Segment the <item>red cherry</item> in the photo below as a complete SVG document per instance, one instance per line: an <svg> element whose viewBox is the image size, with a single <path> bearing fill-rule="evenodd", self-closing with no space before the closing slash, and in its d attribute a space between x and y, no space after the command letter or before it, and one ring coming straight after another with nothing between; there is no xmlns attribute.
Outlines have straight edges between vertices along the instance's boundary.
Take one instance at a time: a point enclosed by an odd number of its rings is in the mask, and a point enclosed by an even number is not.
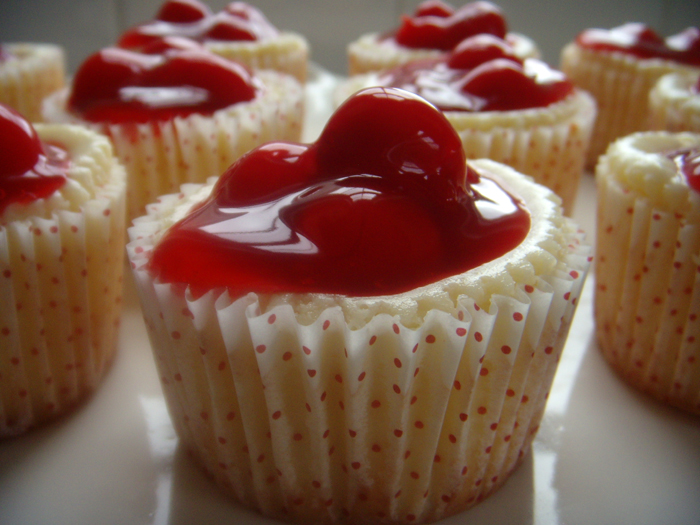
<svg viewBox="0 0 700 525"><path fill-rule="evenodd" d="M168 0L162 5L155 19L167 22L180 23L189 23L196 22L205 18L211 14L209 8L204 4L196 0Z"/></svg>
<svg viewBox="0 0 700 525"><path fill-rule="evenodd" d="M232 41L255 41L257 38L252 28L243 20L234 16L222 18L210 27L204 35L207 38L215 40Z"/></svg>
<svg viewBox="0 0 700 525"><path fill-rule="evenodd" d="M443 115L435 112L435 107L416 95L398 89L377 87L365 90L360 94L348 99L329 120L317 142L319 169L346 175L369 174L391 177L396 176L404 178L403 185L414 179L426 180L435 184L436 193L445 198L457 188L465 188L465 157L459 136ZM376 99L381 99L382 103L378 104ZM443 183L449 183L451 190Z"/></svg>
<svg viewBox="0 0 700 525"><path fill-rule="evenodd" d="M414 14L415 17L424 17L428 16L447 17L451 16L454 12L454 8L448 4L440 0L428 0L421 3L417 8Z"/></svg>
<svg viewBox="0 0 700 525"><path fill-rule="evenodd" d="M6 178L21 175L29 171L34 167L43 151L41 142L33 127L19 113L5 105L0 104L0 152L0 177Z"/></svg>
<svg viewBox="0 0 700 525"><path fill-rule="evenodd" d="M457 69L471 69L485 62L498 58L506 58L521 63L521 60L515 56L513 48L504 40L489 34L480 34L468 38L462 41L452 52L447 62L450 68Z"/></svg>

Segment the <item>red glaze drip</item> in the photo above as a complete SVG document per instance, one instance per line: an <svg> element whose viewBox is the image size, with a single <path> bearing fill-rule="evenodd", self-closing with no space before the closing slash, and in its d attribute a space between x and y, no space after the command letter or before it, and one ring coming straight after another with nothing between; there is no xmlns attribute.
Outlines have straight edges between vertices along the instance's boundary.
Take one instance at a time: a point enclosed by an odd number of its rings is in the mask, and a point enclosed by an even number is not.
<svg viewBox="0 0 700 525"><path fill-rule="evenodd" d="M139 49L159 39L170 36L186 37L200 42L211 41L257 41L273 38L278 35L278 31L259 10L243 2L232 2L224 10L213 14L206 5L196 0L169 0L164 3L153 21L139 25L125 32L118 41L118 46L129 49Z"/></svg>
<svg viewBox="0 0 700 525"><path fill-rule="evenodd" d="M381 85L401 88L420 95L444 111L502 111L544 107L564 99L573 92L575 86L561 73L551 69L541 61L528 59L524 62L515 56L512 48L503 40L491 35L477 35L464 40L452 53L440 58L412 62L390 70L378 80Z"/></svg>
<svg viewBox="0 0 700 525"><path fill-rule="evenodd" d="M0 104L0 165L0 215L12 203L27 204L36 200L48 197L65 184L67 178L66 173L69 164L67 152L58 146L43 144L31 124L18 113L5 105Z"/></svg>
<svg viewBox="0 0 700 525"><path fill-rule="evenodd" d="M689 186L697 192L700 192L700 148L694 148L675 151L668 153L667 157L674 161L679 170L685 177Z"/></svg>
<svg viewBox="0 0 700 525"><path fill-rule="evenodd" d="M255 98L258 87L257 80L245 67L233 61L224 59L206 51L193 42L180 39L165 39L151 44L145 51L163 52L159 54L138 53L118 48L106 48L88 58L81 66L75 76L71 95L68 101L68 109L87 121L120 123L129 122L144 122L184 117L194 113L209 115L220 109Z"/></svg>
<svg viewBox="0 0 700 525"><path fill-rule="evenodd" d="M664 39L646 25L639 23L629 23L609 30L597 29L590 29L579 34L576 41L582 47L595 50L606 51L617 51L632 55L641 59L663 59L693 66L700 66L700 29L696 27L690 27L679 33Z"/></svg>
<svg viewBox="0 0 700 525"><path fill-rule="evenodd" d="M500 9L492 3L482 1L469 3L456 10L450 5L438 0L429 0L420 4L412 17L403 15L401 24L398 29L383 38L392 38L401 46L412 48L421 48L445 50L451 50L466 38L478 34L491 34L504 39L507 31L505 20Z"/></svg>
<svg viewBox="0 0 700 525"><path fill-rule="evenodd" d="M196 295L212 288L227 287L234 297L250 292L267 293L326 293L353 296L374 296L400 293L469 270L508 252L522 242L530 227L529 215L518 201L490 179L467 167L459 137L441 113L421 98L395 88L369 88L348 99L330 119L318 140L314 144L270 143L249 152L220 177L210 197L167 232L151 254L150 271L165 282L188 283Z"/></svg>

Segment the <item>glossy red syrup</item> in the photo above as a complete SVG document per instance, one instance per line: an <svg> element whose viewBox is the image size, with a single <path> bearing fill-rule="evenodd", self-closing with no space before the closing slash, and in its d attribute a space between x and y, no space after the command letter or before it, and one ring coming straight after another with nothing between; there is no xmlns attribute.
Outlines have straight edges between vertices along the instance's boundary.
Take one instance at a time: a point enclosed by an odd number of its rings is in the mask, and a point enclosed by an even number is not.
<svg viewBox="0 0 700 525"><path fill-rule="evenodd" d="M169 36L185 37L201 42L213 40L220 41L257 41L273 38L278 35L278 31L259 10L243 2L233 2L220 12L214 13L204 4L196 0L169 0L164 3L156 16L155 20L139 25L125 32L118 41L118 46L129 49L140 49L156 40Z"/></svg>
<svg viewBox="0 0 700 525"><path fill-rule="evenodd" d="M668 60L692 66L700 66L700 29L696 27L690 27L679 33L664 39L648 26L640 23L629 23L609 30L597 29L588 29L577 36L577 44L585 48L603 51L617 51L632 55L641 59L651 59L655 58Z"/></svg>
<svg viewBox="0 0 700 525"><path fill-rule="evenodd" d="M413 16L403 16L399 28L383 38L393 38L399 45L410 48L420 48L444 50L450 50L456 47L465 38L478 34L491 34L504 39L507 31L506 24L500 9L490 2L474 2L467 4L456 10L450 5L438 0L430 0L420 4Z"/></svg>
<svg viewBox="0 0 700 525"><path fill-rule="evenodd" d="M689 186L697 192L700 192L700 149L697 148L693 149L686 149L672 152L667 154L668 158L674 161L679 170L685 177Z"/></svg>
<svg viewBox="0 0 700 525"><path fill-rule="evenodd" d="M255 98L259 87L256 79L245 67L233 61L227 60L208 52L195 43L184 44L182 39L165 39L151 44L145 49L156 54L139 53L118 48L106 48L90 56L81 66L74 78L72 90L68 103L69 111L88 121L119 123L131 122L138 123L184 117L194 113L209 115L220 109Z"/></svg>
<svg viewBox="0 0 700 525"><path fill-rule="evenodd" d="M31 124L18 113L5 105L0 104L0 172L0 215L12 203L27 204L36 200L48 197L63 186L67 179L66 174L69 162L67 153L60 146L43 144Z"/></svg>
<svg viewBox="0 0 700 525"><path fill-rule="evenodd" d="M165 282L188 283L195 294L225 286L234 297L247 293L325 293L352 296L374 296L400 293L472 269L511 250L522 242L530 228L530 216L518 200L489 178L467 167L460 139L443 115L423 99L399 89L369 88L348 99L330 119L318 140L313 144L269 143L251 151L230 167L217 182L210 197L166 233L152 253L150 271Z"/></svg>
<svg viewBox="0 0 700 525"><path fill-rule="evenodd" d="M378 79L381 85L401 88L422 96L443 111L503 111L545 107L564 99L573 92L575 86L561 73L551 69L541 61L529 59L523 62L515 56L512 48L503 40L491 35L476 35L465 40L451 53L443 57L409 63L392 69Z"/></svg>

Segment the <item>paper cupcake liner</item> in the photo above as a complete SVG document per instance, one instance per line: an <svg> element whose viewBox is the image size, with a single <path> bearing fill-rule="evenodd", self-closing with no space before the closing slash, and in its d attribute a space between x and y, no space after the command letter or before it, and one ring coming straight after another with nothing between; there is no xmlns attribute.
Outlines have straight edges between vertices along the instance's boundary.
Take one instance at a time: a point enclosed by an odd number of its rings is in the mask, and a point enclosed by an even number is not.
<svg viewBox="0 0 700 525"><path fill-rule="evenodd" d="M532 177L537 182L551 189L561 198L565 214L571 215L575 202L596 116L596 103L589 94L578 89L573 96L544 108L498 112L468 112L448 111L444 113L459 135L468 159L488 158L510 166L516 170ZM352 77L338 86L334 94L334 104L339 105L348 97L360 89L379 84L379 77L376 73Z"/></svg>
<svg viewBox="0 0 700 525"><path fill-rule="evenodd" d="M41 107L43 99L52 93L64 87L65 63L64 53L61 47L45 44L15 43L17 44L2 44L15 58L0 63L0 102L15 109L30 122L40 122L42 118Z"/></svg>
<svg viewBox="0 0 700 525"><path fill-rule="evenodd" d="M204 43L205 47L210 51L226 58L235 60L243 63L252 69L259 70L270 69L294 76L302 84L306 82L309 57L309 46L305 38L295 33L282 32L276 38L255 42L237 42L209 41Z"/></svg>
<svg viewBox="0 0 700 525"><path fill-rule="evenodd" d="M666 130L672 132L688 131L700 132L700 94L691 91L692 87L697 83L700 72L694 74L688 73L674 73L661 77L649 94L649 130Z"/></svg>
<svg viewBox="0 0 700 525"><path fill-rule="evenodd" d="M121 305L121 287L123 264L125 187L123 183L105 187L99 198L88 201L80 212L59 210L49 218L36 217L0 225L0 323L0 437L18 434L39 423L64 413L94 390L111 362L115 348Z"/></svg>
<svg viewBox="0 0 700 525"><path fill-rule="evenodd" d="M377 33L363 35L355 41L349 44L347 48L349 76L385 70L410 61L427 58L433 58L441 56L446 52L440 50L416 48L409 48L398 45L393 40L381 41ZM540 58L540 52L534 41L524 35L516 33L510 33L506 35L506 39L514 48L516 56L523 59L528 58Z"/></svg>
<svg viewBox="0 0 700 525"><path fill-rule="evenodd" d="M629 383L665 402L691 412L700 414L700 223L697 205L694 213L686 213L678 206L665 207L606 176L611 168L598 166L598 218L595 307L596 333L602 353L615 370Z"/></svg>
<svg viewBox="0 0 700 525"><path fill-rule="evenodd" d="M160 210L198 190L193 185L149 208L149 216L135 220L127 245L157 366L173 423L184 444L222 488L245 504L276 518L305 523L415 523L433 521L476 504L507 480L530 446L536 432L589 263L589 248L581 243L581 234L571 233L568 250L558 264L526 284L513 283L509 294L494 294L483 308L483 297L460 295L450 310L429 309L416 326L407 326L397 314L377 313L359 326L351 326L340 306L326 308L313 320L303 323L290 303L253 295L232 299L225 292L210 291L197 299L181 286L154 281L147 269L148 255L158 234ZM572 227L565 218L564 232Z"/></svg>
<svg viewBox="0 0 700 525"><path fill-rule="evenodd" d="M177 191L181 184L188 182L204 182L208 177L221 174L237 159L252 148L272 140L298 141L301 135L303 111L303 88L294 78L271 71L263 71L256 73L265 86L262 95L252 102L237 104L216 112L212 116L193 115L168 121L157 121L141 124L113 124L103 125L83 122L65 110L68 90L63 90L48 99L43 107L46 121L80 123L109 136L114 146L115 152L127 171L127 220L144 214L145 205L162 195Z"/></svg>
<svg viewBox="0 0 700 525"><path fill-rule="evenodd" d="M579 87L589 92L596 100L598 108L598 115L596 120L586 163L589 170L594 168L598 158L616 138L647 129L649 93L659 78L668 73L685 71L698 73L700 69L687 66L671 61L656 59L641 60L623 53L603 53L579 47L576 43L570 43L562 49L560 69Z"/></svg>

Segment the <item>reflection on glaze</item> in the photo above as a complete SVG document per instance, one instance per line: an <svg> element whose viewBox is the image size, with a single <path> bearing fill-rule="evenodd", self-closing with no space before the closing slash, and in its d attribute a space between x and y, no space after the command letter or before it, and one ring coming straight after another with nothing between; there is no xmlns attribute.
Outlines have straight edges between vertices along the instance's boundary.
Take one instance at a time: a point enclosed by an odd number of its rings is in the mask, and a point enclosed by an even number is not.
<svg viewBox="0 0 700 525"><path fill-rule="evenodd" d="M70 111L91 122L143 122L184 117L193 113L209 115L220 109L242 102L250 101L255 97L260 86L258 80L241 64L216 56L190 41L179 39L168 39L151 44L142 54L119 48L106 48L92 55L82 64L75 77L68 105Z"/></svg>
<svg viewBox="0 0 700 525"><path fill-rule="evenodd" d="M690 148L688 149L678 150L665 154L668 158L674 161L679 171L685 178L689 186L697 192L700 192L700 149L696 148Z"/></svg>
<svg viewBox="0 0 700 525"><path fill-rule="evenodd" d="M166 233L153 253L149 269L166 281L187 283L200 290L226 286L235 296L249 292L314 292L364 296L400 293L472 269L509 251L521 242L530 228L529 216L519 202L491 179L467 167L461 141L444 116L425 100L398 89L370 88L350 98L330 119L319 139L312 144L269 143L240 158L218 181L210 197Z"/></svg>

